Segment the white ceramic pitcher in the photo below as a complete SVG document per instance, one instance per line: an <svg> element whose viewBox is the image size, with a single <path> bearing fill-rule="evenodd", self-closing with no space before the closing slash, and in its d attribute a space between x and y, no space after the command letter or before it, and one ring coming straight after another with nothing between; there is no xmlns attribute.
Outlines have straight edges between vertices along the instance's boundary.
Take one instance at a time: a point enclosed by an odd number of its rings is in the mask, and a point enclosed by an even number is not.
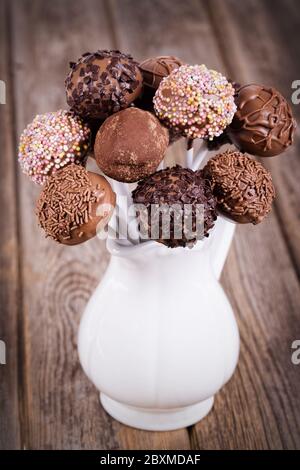
<svg viewBox="0 0 300 470"><path fill-rule="evenodd" d="M115 240L107 239L107 247L111 254L111 261L103 279L93 294L86 308L80 325L78 346L80 359L84 371L100 392L101 403L109 414L121 422L137 428L149 430L171 430L191 425L203 418L212 408L215 393L229 380L237 364L239 348L239 334L231 306L219 282L219 277L229 249L235 225L219 217L209 238L198 242L193 249L185 248L171 249L154 241L128 246L121 245Z"/></svg>

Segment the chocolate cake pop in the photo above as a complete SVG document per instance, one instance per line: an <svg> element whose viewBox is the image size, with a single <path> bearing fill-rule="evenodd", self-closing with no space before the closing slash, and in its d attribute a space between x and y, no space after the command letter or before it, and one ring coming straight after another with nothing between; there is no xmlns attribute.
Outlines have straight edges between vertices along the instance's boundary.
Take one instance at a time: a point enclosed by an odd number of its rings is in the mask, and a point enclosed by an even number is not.
<svg viewBox="0 0 300 470"><path fill-rule="evenodd" d="M74 245L82 243L94 237L96 233L105 227L109 221L116 203L116 197L105 177L92 173L77 165L71 164L50 177L47 181L38 199L36 211L40 225L44 230L47 236L60 243L68 245Z"/></svg>
<svg viewBox="0 0 300 470"><path fill-rule="evenodd" d="M124 182L134 182L146 177L155 171L157 167L164 157L169 142L168 131L160 123L156 117L150 113L136 108L129 108L115 114L106 120L97 133L94 150L95 158L101 170L107 175L116 180Z"/></svg>
<svg viewBox="0 0 300 470"><path fill-rule="evenodd" d="M166 126L179 132L186 137L190 139L201 138L211 140L221 134L226 127L231 122L236 109L234 101L234 89L231 83L223 76L218 72L209 69L204 65L184 65L163 79L154 96L154 109L157 116Z"/></svg>
<svg viewBox="0 0 300 470"><path fill-rule="evenodd" d="M217 208L229 218L239 223L250 223L259 224L270 211L275 194L271 176L269 172L262 164L245 154L235 151L229 150L210 159L203 170L204 177L211 181L214 195L217 201Z"/></svg>
<svg viewBox="0 0 300 470"><path fill-rule="evenodd" d="M33 180L37 184L43 185L49 176L61 168L71 163L80 164L85 164L86 156L90 145L91 133L88 125L83 122L80 117L69 111L59 110L60 111L37 115L34 119L24 130L20 138L18 158L22 171Z"/></svg>
<svg viewBox="0 0 300 470"><path fill-rule="evenodd" d="M216 203L211 190L210 182L202 177L202 173L178 166L158 171L144 180L139 182L132 194L134 203L144 207L137 206L140 227L140 231L145 233L151 238L171 248L178 247L193 246L198 240L208 235L216 219ZM165 220L167 224L166 227L160 214L167 216ZM186 223L189 218L190 223Z"/></svg>
<svg viewBox="0 0 300 470"><path fill-rule="evenodd" d="M149 87L156 90L164 77L168 76L172 71L179 68L183 63L181 60L174 56L161 56L153 58L147 59L140 64L140 68L142 72L143 78L144 86Z"/></svg>
<svg viewBox="0 0 300 470"><path fill-rule="evenodd" d="M147 59L140 64L140 70L142 71L143 79L143 91L140 96L137 102L137 106L141 108L153 112L153 101L154 95L163 78L167 76L174 70L179 68L184 63L176 57L172 56L158 56L160 57L151 58Z"/></svg>
<svg viewBox="0 0 300 470"><path fill-rule="evenodd" d="M68 105L84 118L104 119L114 113L129 106L138 96L142 89L142 75L137 63L133 60L131 56L116 50L109 51L105 50L99 50L93 53L88 52L82 55L76 63L72 62L70 64L71 69L65 81L67 100Z"/></svg>
<svg viewBox="0 0 300 470"><path fill-rule="evenodd" d="M277 155L283 152L288 146L292 144L294 131L296 126L293 118L291 109L288 103L282 95L275 88L254 84L250 84L239 89L236 96L237 111L229 128L229 135L232 142L239 148L244 151L263 157L269 157Z"/></svg>

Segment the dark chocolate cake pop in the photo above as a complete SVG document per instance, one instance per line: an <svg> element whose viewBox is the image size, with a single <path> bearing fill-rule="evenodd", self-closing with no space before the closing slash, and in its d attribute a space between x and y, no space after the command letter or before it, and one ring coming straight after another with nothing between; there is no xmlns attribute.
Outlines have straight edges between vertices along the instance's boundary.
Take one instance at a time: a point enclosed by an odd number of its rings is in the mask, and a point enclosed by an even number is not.
<svg viewBox="0 0 300 470"><path fill-rule="evenodd" d="M97 119L104 119L114 113L129 106L138 96L142 89L142 75L137 63L133 60L131 56L115 50L110 51L104 50L99 50L96 52L83 54L76 63L72 62L70 64L71 69L65 81L67 98L68 105L76 112L83 117Z"/></svg>
<svg viewBox="0 0 300 470"><path fill-rule="evenodd" d="M228 131L231 141L239 148L254 155L265 157L269 157L277 155L283 152L288 146L292 144L295 127L295 123L290 106L283 96L275 88L254 84L250 84L239 89L236 95L235 100L237 106L237 110Z"/></svg>
<svg viewBox="0 0 300 470"><path fill-rule="evenodd" d="M210 159L203 170L204 177L211 181L214 195L217 201L217 206L219 210L233 220L239 223L250 223L259 224L270 211L275 194L271 176L268 170L262 164L245 154L235 151L229 150Z"/></svg>
<svg viewBox="0 0 300 470"><path fill-rule="evenodd" d="M210 182L202 177L202 173L178 166L158 171L144 180L139 182L137 188L132 192L133 200L136 205L140 226L140 233L172 248L177 247L193 246L198 240L208 236L208 232L214 225L216 218L216 203L211 190Z"/></svg>
<svg viewBox="0 0 300 470"><path fill-rule="evenodd" d="M47 236L60 243L68 245L74 245L82 243L94 237L96 233L105 227L109 221L116 203L116 197L110 185L105 178L97 174L90 172L75 164L71 164L51 176L47 181L38 199L36 211L40 225L44 230Z"/></svg>
<svg viewBox="0 0 300 470"><path fill-rule="evenodd" d="M111 116L105 121L99 130L96 139L94 150L95 158L101 170L108 176L116 180L124 182L134 182L146 177L155 171L164 157L169 141L168 131L163 127L155 116L148 112L135 108L129 108Z"/></svg>

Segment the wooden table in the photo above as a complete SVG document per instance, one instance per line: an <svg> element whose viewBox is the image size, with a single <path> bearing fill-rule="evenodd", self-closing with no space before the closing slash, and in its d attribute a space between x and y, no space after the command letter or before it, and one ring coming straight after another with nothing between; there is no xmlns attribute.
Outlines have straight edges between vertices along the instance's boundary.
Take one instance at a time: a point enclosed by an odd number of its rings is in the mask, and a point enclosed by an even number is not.
<svg viewBox="0 0 300 470"><path fill-rule="evenodd" d="M205 63L242 83L253 82L273 84L290 100L292 80L300 79L299 57L300 19L298 0L109 0L81 0L22 1L0 0L0 79L5 80L7 88L7 105L0 105L0 149L1 226L2 242L0 248L0 337L7 344L7 366L0 365L0 447L35 449L289 449L300 447L300 367L291 363L291 343L300 337L300 296L298 280L300 268L299 141L283 156L263 161L272 173L277 191L277 197L271 217L259 226L239 226L222 278L223 283L236 313L241 333L241 354L238 368L232 380L217 396L213 412L201 423L186 429L163 433L142 432L122 425L110 418L99 405L98 393L80 369L76 347L76 336L81 313L92 291L106 269L108 258L103 244L97 240L73 248L59 246L44 238L36 223L34 205L39 189L20 174L16 161L16 145L22 129L36 114L65 107L64 80L70 60L76 60L82 52L99 48L118 48L140 59L161 54L174 54L191 63ZM300 107L294 106L295 116L300 117Z"/></svg>

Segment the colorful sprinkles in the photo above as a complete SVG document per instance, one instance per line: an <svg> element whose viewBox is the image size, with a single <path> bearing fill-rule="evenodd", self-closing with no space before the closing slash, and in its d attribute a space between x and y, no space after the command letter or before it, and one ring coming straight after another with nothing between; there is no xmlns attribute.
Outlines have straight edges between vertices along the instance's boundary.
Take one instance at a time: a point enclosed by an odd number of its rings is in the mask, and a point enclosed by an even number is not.
<svg viewBox="0 0 300 470"><path fill-rule="evenodd" d="M36 183L42 185L46 182L48 176L70 163L81 164L85 164L85 157L89 147L91 135L89 127L82 121L80 117L69 111L64 110L60 110L36 116L32 122L26 128L20 137L19 152L18 158L23 172L28 176Z"/></svg>
<svg viewBox="0 0 300 470"><path fill-rule="evenodd" d="M211 140L215 137L219 136L232 121L236 108L234 97L235 90L231 83L220 73L214 70L210 70L203 64L201 65L184 65L179 68L163 79L154 97L154 108L157 115L168 127L178 132L191 139L200 138Z"/></svg>

